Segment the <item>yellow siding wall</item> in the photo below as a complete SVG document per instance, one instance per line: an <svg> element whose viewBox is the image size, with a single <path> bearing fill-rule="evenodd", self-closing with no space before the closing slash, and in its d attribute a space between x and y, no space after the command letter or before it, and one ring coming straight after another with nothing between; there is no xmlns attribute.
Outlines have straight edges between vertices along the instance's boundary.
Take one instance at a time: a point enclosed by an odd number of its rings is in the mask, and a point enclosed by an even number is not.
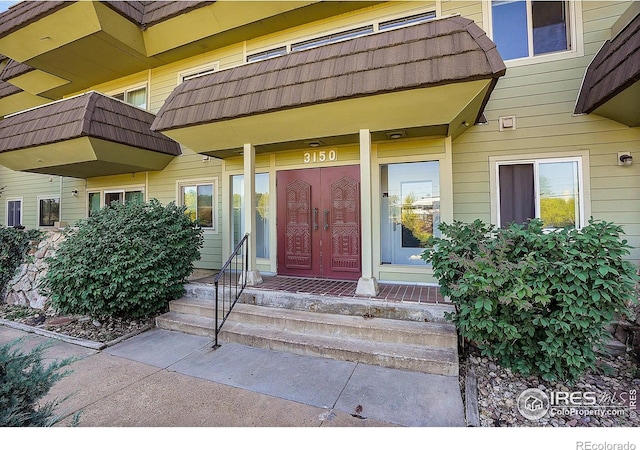
<svg viewBox="0 0 640 450"><path fill-rule="evenodd" d="M491 205L489 175L489 156L520 155L534 156L543 153L559 153L573 151L587 151L589 155L591 180L591 213L595 218L614 222L623 226L627 238L633 247L632 258L640 261L640 164L624 167L617 165L617 152L628 151L640 155L640 131L595 115L574 116L573 111L585 70L605 40L610 37L610 28L630 2L595 2L587 1L583 3L584 56L550 62L507 68L507 75L500 79L484 112L490 124L474 127L453 142L454 218L463 221L471 221L478 218L488 222L491 218ZM516 115L516 131L499 132L498 117Z"/></svg>

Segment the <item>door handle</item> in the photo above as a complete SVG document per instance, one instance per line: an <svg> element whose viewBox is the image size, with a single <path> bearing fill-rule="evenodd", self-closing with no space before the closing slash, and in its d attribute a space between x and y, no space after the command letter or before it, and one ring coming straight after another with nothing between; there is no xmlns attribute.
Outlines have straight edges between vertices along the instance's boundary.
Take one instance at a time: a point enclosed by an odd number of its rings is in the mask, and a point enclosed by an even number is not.
<svg viewBox="0 0 640 450"><path fill-rule="evenodd" d="M313 224L313 231L318 230L318 212L318 208L313 208L314 223Z"/></svg>
<svg viewBox="0 0 640 450"><path fill-rule="evenodd" d="M329 228L329 210L324 210L324 230L328 230Z"/></svg>

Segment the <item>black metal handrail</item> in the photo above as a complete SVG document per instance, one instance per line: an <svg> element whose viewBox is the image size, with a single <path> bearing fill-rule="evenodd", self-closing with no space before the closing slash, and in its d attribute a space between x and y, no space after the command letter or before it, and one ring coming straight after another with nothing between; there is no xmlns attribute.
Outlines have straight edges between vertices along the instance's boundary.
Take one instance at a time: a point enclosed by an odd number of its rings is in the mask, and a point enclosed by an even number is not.
<svg viewBox="0 0 640 450"><path fill-rule="evenodd" d="M248 234L245 234L219 272L214 279L215 291L215 325L216 323L214 349L220 347L217 339L221 329L247 284L248 268ZM219 317L219 313L223 313L221 323ZM220 292L222 284L222 293Z"/></svg>

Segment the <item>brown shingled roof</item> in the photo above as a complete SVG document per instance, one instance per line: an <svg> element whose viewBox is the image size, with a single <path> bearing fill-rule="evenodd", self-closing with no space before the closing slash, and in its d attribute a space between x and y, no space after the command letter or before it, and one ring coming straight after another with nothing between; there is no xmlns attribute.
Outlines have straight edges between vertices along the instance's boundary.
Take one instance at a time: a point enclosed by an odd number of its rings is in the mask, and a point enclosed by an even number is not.
<svg viewBox="0 0 640 450"><path fill-rule="evenodd" d="M151 131L149 127L154 118L153 114L96 92L89 93L52 103L9 116L0 122L0 153L49 144L85 136L97 138L139 148L176 156L181 153L179 144L159 133Z"/></svg>
<svg viewBox="0 0 640 450"><path fill-rule="evenodd" d="M7 81L11 79L29 72L35 70L34 68L26 64L10 59L9 60L6 66L0 74L0 80Z"/></svg>
<svg viewBox="0 0 640 450"><path fill-rule="evenodd" d="M374 34L244 65L187 81L181 84L174 90L160 110L152 126L153 130L166 130L316 104L372 95L482 79L496 79L505 74L506 68L494 44L474 22L462 17L450 17L421 24Z"/></svg>
<svg viewBox="0 0 640 450"><path fill-rule="evenodd" d="M587 69L575 108L575 113L590 113L617 95L636 82L640 81L640 13L618 35L605 43Z"/></svg>
<svg viewBox="0 0 640 450"><path fill-rule="evenodd" d="M213 3L212 1L105 1L104 3L140 27L145 28L202 6ZM0 37L4 37L14 31L51 14L58 10L76 2L68 1L23 1L16 4L0 15Z"/></svg>
<svg viewBox="0 0 640 450"><path fill-rule="evenodd" d="M22 92L22 89L19 88L7 82L3 81L0 80L0 99L3 98Z"/></svg>

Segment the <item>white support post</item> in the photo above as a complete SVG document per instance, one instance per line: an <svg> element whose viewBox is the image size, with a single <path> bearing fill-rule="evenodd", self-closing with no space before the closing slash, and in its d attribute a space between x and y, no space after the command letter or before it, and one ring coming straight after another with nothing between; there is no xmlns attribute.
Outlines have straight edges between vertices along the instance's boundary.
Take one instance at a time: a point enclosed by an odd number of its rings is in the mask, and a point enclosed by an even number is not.
<svg viewBox="0 0 640 450"><path fill-rule="evenodd" d="M255 147L250 144L245 144L243 153L244 163L244 167L243 171L244 175L244 225L245 233L249 233L249 240L248 244L249 254L247 271L247 285L256 285L262 283L262 278L260 273L256 267L256 248L257 248L255 231L256 227L255 206Z"/></svg>
<svg viewBox="0 0 640 450"><path fill-rule="evenodd" d="M361 220L361 243L362 275L358 281L356 291L356 295L361 296L376 296L379 291L377 280L373 277L373 225L369 218L373 217L372 212L372 204L371 159L371 132L367 129L363 129L359 131L360 155L360 176L361 218L367 218L367 220Z"/></svg>

